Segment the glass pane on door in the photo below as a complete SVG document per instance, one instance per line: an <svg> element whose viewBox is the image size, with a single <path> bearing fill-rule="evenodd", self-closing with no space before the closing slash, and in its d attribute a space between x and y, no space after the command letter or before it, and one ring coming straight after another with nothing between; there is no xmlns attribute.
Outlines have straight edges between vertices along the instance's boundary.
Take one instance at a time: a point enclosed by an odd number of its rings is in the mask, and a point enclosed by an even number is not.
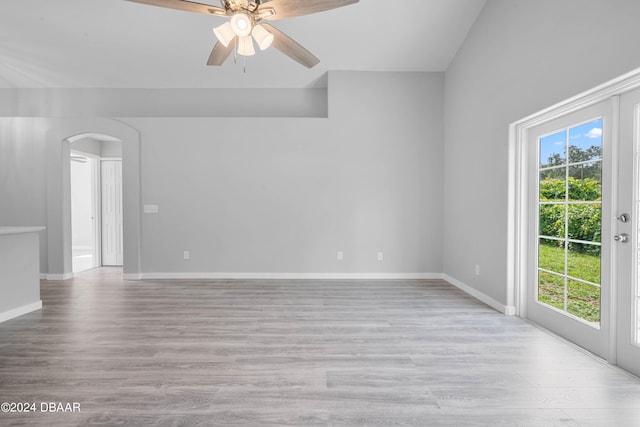
<svg viewBox="0 0 640 427"><path fill-rule="evenodd" d="M538 278L537 301L597 328L600 326L601 303L601 245L602 221L602 117L539 138L538 186Z"/></svg>

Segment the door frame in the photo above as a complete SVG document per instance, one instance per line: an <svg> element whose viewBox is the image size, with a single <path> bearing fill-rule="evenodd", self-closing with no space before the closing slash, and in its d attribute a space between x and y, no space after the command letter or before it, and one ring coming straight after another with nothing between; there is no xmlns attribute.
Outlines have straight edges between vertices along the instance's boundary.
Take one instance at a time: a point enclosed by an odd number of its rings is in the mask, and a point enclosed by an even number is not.
<svg viewBox="0 0 640 427"><path fill-rule="evenodd" d="M527 319L527 274L529 249L528 234L528 165L527 148L530 142L528 138L529 129L585 108L610 99L612 106L612 143L611 152L612 160L617 159L619 135L619 96L627 92L640 87L640 68L517 121L509 125L508 166L507 282L507 305L515 306L517 316ZM617 286L615 269L612 267L610 281L611 285L610 306L610 330L615 331L617 326L616 322L617 310ZM611 333L607 361L614 365L617 360L616 350L617 344L615 333ZM612 188L616 188L617 180L617 161L612 162ZM612 245L610 262L615 261L617 254L616 245ZM612 194L614 208L617 204L616 195Z"/></svg>
<svg viewBox="0 0 640 427"><path fill-rule="evenodd" d="M638 329L637 309L638 273L638 239L637 230L639 225L637 208L639 179L640 173L638 162L638 127L640 123L640 89L635 91L627 93L620 97L620 128L621 142L619 156L621 160L620 165L620 176L627 178L630 171L632 175L631 185L624 186L627 182L620 180L618 191L620 201L617 214L624 212L630 212L631 220L630 224L618 223L617 233L626 232L631 236L629 244L618 245L621 256L617 259L619 269L618 273L623 285L618 290L618 305L621 316L628 316L631 322L617 323L617 365L640 377L640 351L637 333Z"/></svg>

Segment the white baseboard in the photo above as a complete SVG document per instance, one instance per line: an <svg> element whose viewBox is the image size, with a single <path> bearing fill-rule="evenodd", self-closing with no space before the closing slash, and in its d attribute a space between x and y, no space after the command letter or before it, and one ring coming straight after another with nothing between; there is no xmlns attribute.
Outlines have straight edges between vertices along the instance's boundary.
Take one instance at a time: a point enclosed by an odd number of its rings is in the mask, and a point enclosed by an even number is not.
<svg viewBox="0 0 640 427"><path fill-rule="evenodd" d="M0 313L0 323L4 322L6 321L23 315L37 310L42 309L42 300L29 304L10 310Z"/></svg>
<svg viewBox="0 0 640 427"><path fill-rule="evenodd" d="M122 275L123 280L131 281L135 281L143 279L142 278L142 274L138 273L127 273Z"/></svg>
<svg viewBox="0 0 640 427"><path fill-rule="evenodd" d="M74 273L66 273L64 274L40 274L40 278L41 280L54 281L62 281L71 279L74 277Z"/></svg>
<svg viewBox="0 0 640 427"><path fill-rule="evenodd" d="M396 280L425 279L442 279L442 273L141 273L138 278L144 280L159 280L163 279L182 280L231 279L262 279L289 280L293 279L298 280ZM127 280L129 275L124 275ZM133 278L129 280L138 280Z"/></svg>
<svg viewBox="0 0 640 427"><path fill-rule="evenodd" d="M516 314L516 308L513 306L507 306L498 302L492 298L472 287L464 283L445 274L441 274L442 279L450 283L458 288L500 312L506 315L512 316Z"/></svg>

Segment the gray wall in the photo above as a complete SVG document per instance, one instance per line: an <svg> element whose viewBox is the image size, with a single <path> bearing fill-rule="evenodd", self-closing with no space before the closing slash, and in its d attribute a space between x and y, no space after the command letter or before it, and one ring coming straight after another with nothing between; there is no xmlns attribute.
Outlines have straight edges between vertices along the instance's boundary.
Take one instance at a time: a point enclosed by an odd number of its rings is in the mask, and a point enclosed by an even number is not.
<svg viewBox="0 0 640 427"><path fill-rule="evenodd" d="M144 272L175 272L400 273L441 272L441 240L443 81L443 74L412 74L336 72L329 76L329 119L182 119L124 119L142 134L142 183L144 204L158 204L160 213L143 215L142 242L142 264ZM338 250L345 251L342 263L335 258ZM384 251L385 261L377 262L377 251ZM191 251L191 260L183 260L183 250Z"/></svg>
<svg viewBox="0 0 640 427"><path fill-rule="evenodd" d="M46 172L45 146L47 126L42 120L31 118L0 118L0 226L43 226L47 224L46 209ZM40 235L40 268L43 273L47 271L47 233L43 231Z"/></svg>
<svg viewBox="0 0 640 427"><path fill-rule="evenodd" d="M113 158L122 158L122 142L118 141L101 141L88 137L86 137L70 143L70 150L96 155L94 156Z"/></svg>
<svg viewBox="0 0 640 427"><path fill-rule="evenodd" d="M101 156L101 142L92 138L82 138L82 139L75 141L70 144L70 149L72 150L90 154L97 156Z"/></svg>
<svg viewBox="0 0 640 427"><path fill-rule="evenodd" d="M100 156L107 158L122 158L122 142L118 141L101 141L101 147Z"/></svg>
<svg viewBox="0 0 640 427"><path fill-rule="evenodd" d="M167 93L145 92L143 101L139 91L54 91L53 101L40 105L36 100L46 92L12 90L13 110L70 118L4 119L18 130L4 130L1 149L3 177L0 199L12 202L0 205L0 225L49 225L47 232L56 242L42 252L42 266L71 266L60 261L57 241L65 240L59 214L47 224L46 171L51 162L44 159L47 146L52 156L64 156L64 150L50 148L59 142L48 129L70 128L76 120L86 132L87 110L103 116L114 115L140 132L141 145L142 204L159 204L160 213L142 215L142 271L149 273L175 272L210 273L437 273L442 271L441 243L444 75L440 73L394 73L330 72L327 103L323 113L316 102L305 110L318 118L274 117L273 111L286 112L297 104L285 95L284 106L273 108L270 102L257 103L265 108L253 117L216 117L210 103L196 111L200 97L187 110L195 117L187 117L168 103L161 108L150 104ZM145 101L159 117L129 117L144 110ZM8 158L4 153L31 151L37 164L26 153ZM344 250L345 261L337 262L336 251ZM172 92L186 103L189 93ZM191 251L191 260L183 261L183 250ZM385 261L377 262L377 251L384 251ZM241 112L239 103L230 110ZM296 91L295 99L306 98ZM118 97L122 109L112 100Z"/></svg>
<svg viewBox="0 0 640 427"><path fill-rule="evenodd" d="M444 207L445 211L444 272L506 305L507 213L507 168L508 124L639 67L640 3L636 0L489 0L446 74ZM474 276L475 263L481 266L481 276Z"/></svg>

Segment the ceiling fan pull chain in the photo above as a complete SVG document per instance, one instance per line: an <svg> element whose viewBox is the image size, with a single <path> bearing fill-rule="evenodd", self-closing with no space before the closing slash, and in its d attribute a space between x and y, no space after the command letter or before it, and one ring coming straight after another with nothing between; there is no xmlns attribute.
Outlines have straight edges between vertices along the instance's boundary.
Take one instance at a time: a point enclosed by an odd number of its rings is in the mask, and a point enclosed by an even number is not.
<svg viewBox="0 0 640 427"><path fill-rule="evenodd" d="M238 39L236 36L234 39L234 64L238 63L237 62L237 53L238 45L237 41Z"/></svg>
<svg viewBox="0 0 640 427"><path fill-rule="evenodd" d="M243 59L243 73L246 74L246 56L244 56Z"/></svg>

